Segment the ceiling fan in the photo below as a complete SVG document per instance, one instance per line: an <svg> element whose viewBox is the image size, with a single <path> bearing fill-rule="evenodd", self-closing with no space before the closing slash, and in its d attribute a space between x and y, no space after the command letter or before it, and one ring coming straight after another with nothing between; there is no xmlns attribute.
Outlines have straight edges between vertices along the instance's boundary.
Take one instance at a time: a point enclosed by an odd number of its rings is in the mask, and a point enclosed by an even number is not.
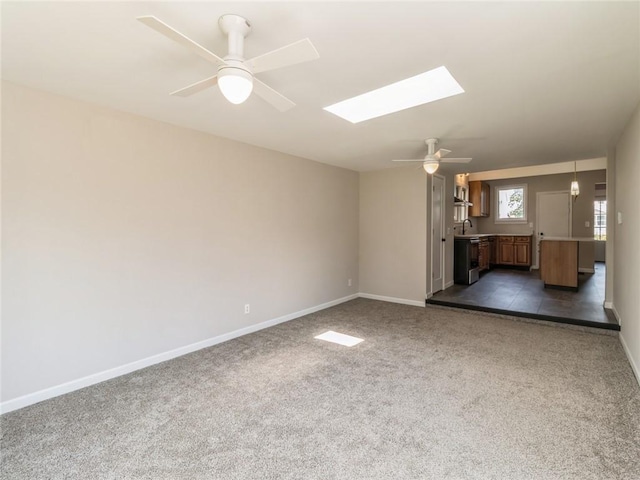
<svg viewBox="0 0 640 480"><path fill-rule="evenodd" d="M246 19L238 15L228 14L220 17L218 21L219 27L228 37L228 53L223 59L153 16L136 17L141 22L160 33L186 47L196 54L217 66L217 74L171 93L171 95L187 97L217 84L225 98L233 104L241 104L248 98L252 91L279 110L286 111L296 104L253 76L254 74L317 59L319 55L311 41L307 38L247 60L243 56L244 39L251 32L251 25Z"/></svg>
<svg viewBox="0 0 640 480"><path fill-rule="evenodd" d="M428 150L427 155L422 159L394 159L393 162L423 162L423 167L428 174L432 174L436 172L441 162L444 163L469 163L473 158L451 158L445 159L441 158L452 152L446 149L439 149L436 153L435 146L438 142L438 139L434 138L429 139L425 140Z"/></svg>

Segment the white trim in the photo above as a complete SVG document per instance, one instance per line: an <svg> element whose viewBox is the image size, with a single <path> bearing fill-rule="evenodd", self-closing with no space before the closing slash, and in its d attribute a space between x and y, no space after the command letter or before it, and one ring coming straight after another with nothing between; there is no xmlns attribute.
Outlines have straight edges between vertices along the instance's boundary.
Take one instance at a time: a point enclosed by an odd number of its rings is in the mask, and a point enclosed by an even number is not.
<svg viewBox="0 0 640 480"><path fill-rule="evenodd" d="M210 347L241 336L245 335L319 311L357 298L359 294L353 294L348 296L253 325L165 352L74 380L0 403L0 413L4 414L33 404L89 386L150 366L185 355L204 348Z"/></svg>
<svg viewBox="0 0 640 480"><path fill-rule="evenodd" d="M619 325L622 327L622 322L619 314L616 308L612 302L611 307L611 308L614 314Z"/></svg>
<svg viewBox="0 0 640 480"><path fill-rule="evenodd" d="M528 177L546 175L566 173L574 173L574 161L569 162L564 162L523 167L512 168L474 173L469 174L469 181L478 180L493 180ZM577 171L607 170L607 161L606 157L598 157L589 159L579 160L575 163Z"/></svg>
<svg viewBox="0 0 640 480"><path fill-rule="evenodd" d="M605 301L604 304L604 308L611 309L613 309L613 302L609 302Z"/></svg>
<svg viewBox="0 0 640 480"><path fill-rule="evenodd" d="M519 183L521 184L501 185L494 186L494 224L529 224L528 202L528 183ZM515 219L504 218L500 218L499 190L517 189L519 188L523 189L523 208L524 218Z"/></svg>
<svg viewBox="0 0 640 480"><path fill-rule="evenodd" d="M454 285L454 281L452 280L446 283L444 288L446 289Z"/></svg>
<svg viewBox="0 0 640 480"><path fill-rule="evenodd" d="M359 297L369 299L382 301L386 302L402 304L420 307L425 307L425 302L421 301L405 299L394 297L383 296L379 295L363 293L359 293Z"/></svg>
<svg viewBox="0 0 640 480"><path fill-rule="evenodd" d="M595 269L593 268L580 267L579 269L578 267L578 272L581 273L595 273Z"/></svg>
<svg viewBox="0 0 640 480"><path fill-rule="evenodd" d="M429 294L433 296L434 290L433 268L434 264L434 245L436 241L434 238L434 203L433 199L435 191L435 184L433 179L437 177L442 183L440 206L440 230L441 238L446 237L446 222L445 224L446 212L445 202L446 196L446 179L441 175L437 174L433 174L431 180L431 197L430 201L431 211L431 230L430 234L431 242L430 262L431 272L428 272L429 280ZM438 240L440 243L440 271L442 286L442 290L444 290L445 260L446 255L445 248L439 238Z"/></svg>
<svg viewBox="0 0 640 480"><path fill-rule="evenodd" d="M627 345L625 341L621 331L619 335L619 338L631 367L632 370L639 385L640 385L640 369L635 363L632 357L630 350Z"/></svg>

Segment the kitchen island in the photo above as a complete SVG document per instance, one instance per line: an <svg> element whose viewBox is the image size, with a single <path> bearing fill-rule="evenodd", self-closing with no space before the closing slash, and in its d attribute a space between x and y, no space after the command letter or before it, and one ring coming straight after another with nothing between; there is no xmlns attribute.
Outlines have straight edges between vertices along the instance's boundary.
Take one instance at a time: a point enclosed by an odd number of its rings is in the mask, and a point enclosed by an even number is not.
<svg viewBox="0 0 640 480"><path fill-rule="evenodd" d="M540 240L540 276L544 283L544 287L554 287L565 288L578 291L579 258L579 248L581 242L594 242L593 238L561 237L546 237Z"/></svg>

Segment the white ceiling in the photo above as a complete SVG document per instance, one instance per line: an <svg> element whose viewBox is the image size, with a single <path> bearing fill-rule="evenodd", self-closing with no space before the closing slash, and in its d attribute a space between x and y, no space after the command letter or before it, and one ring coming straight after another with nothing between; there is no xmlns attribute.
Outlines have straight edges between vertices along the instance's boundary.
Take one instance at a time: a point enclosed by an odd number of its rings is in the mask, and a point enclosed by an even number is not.
<svg viewBox="0 0 640 480"><path fill-rule="evenodd" d="M424 138L437 136L453 156L475 158L464 170L471 172L604 156L607 145L620 133L640 99L640 2L462 2L294 2L230 2L2 2L2 73L3 79L268 148L360 171L392 167L392 158L419 158L425 156ZM297 107L282 114L255 95L238 107L226 102L216 87L188 98L170 97L168 93L214 74L215 67L135 20L137 16L154 15L221 56L226 54L226 40L216 25L219 15L233 12L247 17L254 27L244 46L248 58L309 36L320 54L319 60L257 75L261 79L297 103ZM322 110L327 105L445 64L467 93L355 125Z"/></svg>

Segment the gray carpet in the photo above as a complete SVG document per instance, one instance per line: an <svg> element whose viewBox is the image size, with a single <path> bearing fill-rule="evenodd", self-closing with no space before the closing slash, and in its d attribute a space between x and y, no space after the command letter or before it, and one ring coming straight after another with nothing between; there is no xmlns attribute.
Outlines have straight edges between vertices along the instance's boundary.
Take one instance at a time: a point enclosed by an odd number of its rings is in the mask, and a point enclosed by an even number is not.
<svg viewBox="0 0 640 480"><path fill-rule="evenodd" d="M2 462L0 471L2 479L427 479L640 479L640 391L617 337L435 307L419 308L360 299L2 416ZM329 329L366 339L351 349L312 338Z"/></svg>

